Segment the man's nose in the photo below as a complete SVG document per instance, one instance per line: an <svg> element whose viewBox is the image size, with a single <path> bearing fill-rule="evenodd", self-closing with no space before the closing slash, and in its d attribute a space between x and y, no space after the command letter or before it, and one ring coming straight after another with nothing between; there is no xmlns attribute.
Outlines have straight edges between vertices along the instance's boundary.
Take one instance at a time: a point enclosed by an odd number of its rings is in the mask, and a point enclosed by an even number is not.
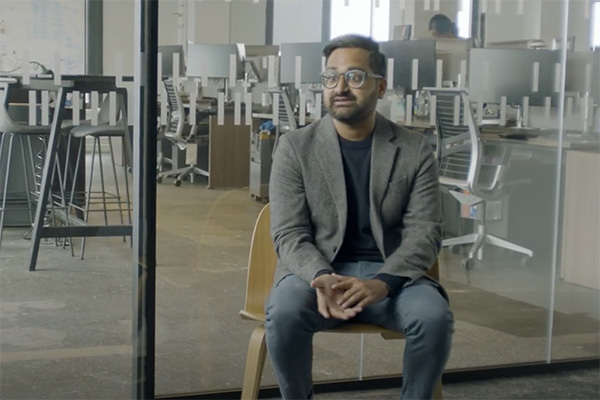
<svg viewBox="0 0 600 400"><path fill-rule="evenodd" d="M349 87L345 79L345 77L343 74L339 76L337 87L338 92L343 93L348 91Z"/></svg>

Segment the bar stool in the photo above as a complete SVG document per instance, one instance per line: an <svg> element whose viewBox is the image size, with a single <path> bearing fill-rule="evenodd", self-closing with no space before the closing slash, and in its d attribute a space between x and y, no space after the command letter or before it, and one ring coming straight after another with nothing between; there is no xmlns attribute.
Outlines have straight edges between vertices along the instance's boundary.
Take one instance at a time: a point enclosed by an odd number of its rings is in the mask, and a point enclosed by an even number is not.
<svg viewBox="0 0 600 400"><path fill-rule="evenodd" d="M108 94L102 103L98 117L98 125L92 125L88 122L63 132L68 135L67 148L69 154L73 140L79 140L79 149L74 169L68 159L65 165L62 182L67 182L67 174L71 174L71 190L64 190L68 197L67 204L66 221L67 225L76 224L87 224L92 213L103 213L104 225L109 225L109 214L117 214L121 225L132 225L132 211L128 176L129 172L127 164L123 162L124 183L123 188L119 183L115 155L112 139L116 137L125 142L125 150L128 160L132 160L132 147L127 123L125 106L120 101L116 111L122 118L111 125L109 116L110 102ZM87 188L83 192L76 190L78 176L85 154L82 146L85 146L86 138L92 139L93 143L90 166L90 171L87 175ZM106 166L103 157L103 141L107 141L110 166ZM94 181L96 166L96 157L100 176L100 189L94 188ZM86 238L82 237L80 259L84 258ZM108 183L107 178L112 175L113 181ZM123 218L125 212L127 220ZM125 235L122 240L126 241Z"/></svg>
<svg viewBox="0 0 600 400"><path fill-rule="evenodd" d="M30 125L23 123L15 122L8 113L8 95L9 87L8 83L1 83L0 88L0 132L2 136L0 140L0 166L5 165L1 178L2 197L0 205L0 247L2 242L6 211L9 204L11 210L28 210L30 222L32 225L34 221L33 209L35 209L39 196L39 179L46 148L46 141L52 128L48 125ZM20 147L21 170L23 174L25 186L25 192L14 192L9 195L11 175L11 170L13 166L13 156L15 152L15 139ZM52 200L49 210L53 210L55 205L64 206L64 194L61 190L56 202ZM34 153L32 141L33 137L41 140L42 149ZM62 182L59 182L59 187L62 188ZM54 192L51 197L56 198ZM56 162L54 167L59 167Z"/></svg>

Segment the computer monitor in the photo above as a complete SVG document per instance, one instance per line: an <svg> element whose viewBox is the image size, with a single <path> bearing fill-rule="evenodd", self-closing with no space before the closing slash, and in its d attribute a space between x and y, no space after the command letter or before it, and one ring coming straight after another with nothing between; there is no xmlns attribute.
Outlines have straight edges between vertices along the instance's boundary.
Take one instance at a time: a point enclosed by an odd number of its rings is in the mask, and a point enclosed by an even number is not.
<svg viewBox="0 0 600 400"><path fill-rule="evenodd" d="M435 86L436 82L436 59L435 40L401 41L396 40L390 41L380 42L380 50L389 59L394 58L393 86L410 90L412 89L413 60L418 58L418 75L417 84L418 88Z"/></svg>
<svg viewBox="0 0 600 400"><path fill-rule="evenodd" d="M304 43L282 43L280 46L280 84L286 84L295 83L296 59L297 55L301 57L301 83L321 83L323 49L328 43L316 42L306 42Z"/></svg>
<svg viewBox="0 0 600 400"><path fill-rule="evenodd" d="M165 45L161 46L158 46L158 53L161 53L162 57L162 61L161 65L162 69L162 76L173 76L173 58L174 54L178 53L179 63L179 76L185 76L185 65L184 50L182 45Z"/></svg>
<svg viewBox="0 0 600 400"><path fill-rule="evenodd" d="M236 55L236 79L243 79L245 70L244 65L244 58L243 45L229 44L188 44L187 76L194 77L200 77L205 76L208 78L230 78L230 63L231 55ZM204 72L203 67L207 69Z"/></svg>
<svg viewBox="0 0 600 400"><path fill-rule="evenodd" d="M263 57L271 55L278 56L279 54L279 45L245 45L246 55L247 58L254 57Z"/></svg>
<svg viewBox="0 0 600 400"><path fill-rule="evenodd" d="M475 48L470 50L469 59L469 97L471 101L480 101L499 104L502 96L506 96L507 104L522 104L525 96L529 97L529 106L545 106L545 97L551 97L553 104L557 104L558 94L555 90L556 66L560 61L560 50L526 49L483 49Z"/></svg>

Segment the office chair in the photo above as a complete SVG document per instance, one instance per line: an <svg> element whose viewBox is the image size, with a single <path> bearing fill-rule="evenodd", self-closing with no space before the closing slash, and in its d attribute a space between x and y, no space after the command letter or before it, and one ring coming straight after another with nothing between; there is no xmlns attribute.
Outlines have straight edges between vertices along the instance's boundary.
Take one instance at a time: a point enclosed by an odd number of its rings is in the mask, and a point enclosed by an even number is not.
<svg viewBox="0 0 600 400"><path fill-rule="evenodd" d="M184 108L180 93L178 89L174 84L172 78L164 78L163 83L167 96L167 108L168 110L167 123L161 137L169 141L173 146L173 151L181 150L185 150L188 145L200 145L208 146L209 134L201 135L198 134L199 122L209 116L214 114L214 110L201 110L196 113L196 125L190 126L187 113ZM166 171L162 171L157 174L157 182L161 183L164 178L171 177L175 177L174 186L181 186L182 179L189 176L192 183L195 175L204 176L209 177L209 171L201 169L195 165L191 164L182 168L172 165L172 169ZM186 127L190 128L189 134L185 136Z"/></svg>
<svg viewBox="0 0 600 400"><path fill-rule="evenodd" d="M278 115L277 114L278 120L276 124L274 120L274 125L276 126L275 141L273 147L273 155L278 145L280 136L290 131L296 130L298 127L296 119L290 100L289 95L286 88L276 88L274 89L268 89L267 92L271 94L274 100L277 93L277 105L273 100L273 110L277 109Z"/></svg>
<svg viewBox="0 0 600 400"><path fill-rule="evenodd" d="M463 259L462 264L466 269L473 269L475 262L475 255L481 261L484 243L507 249L532 257L534 252L526 248L489 234L486 230L486 203L504 196L505 181L510 161L510 147L500 144L493 155L484 155L478 127L475 125L466 89L456 88L425 88L426 92L435 97L436 136L436 156L438 161L441 186L462 204L475 209L475 218L477 222L477 232L454 238L443 239L443 247L472 244L467 257ZM528 258L522 258L523 265Z"/></svg>

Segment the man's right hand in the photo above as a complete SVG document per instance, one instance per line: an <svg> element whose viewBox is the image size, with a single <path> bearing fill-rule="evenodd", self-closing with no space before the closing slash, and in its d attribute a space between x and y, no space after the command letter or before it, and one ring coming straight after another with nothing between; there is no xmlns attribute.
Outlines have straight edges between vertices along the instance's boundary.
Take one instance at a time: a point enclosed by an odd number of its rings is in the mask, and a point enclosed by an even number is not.
<svg viewBox="0 0 600 400"><path fill-rule="evenodd" d="M334 284L339 282L339 279L330 274L322 274L313 280L310 285L312 288L316 290L317 295L318 311L324 317L328 319L332 317L343 320L347 320L357 315L363 309L356 307L343 309L337 301L342 297L344 291L331 289Z"/></svg>

